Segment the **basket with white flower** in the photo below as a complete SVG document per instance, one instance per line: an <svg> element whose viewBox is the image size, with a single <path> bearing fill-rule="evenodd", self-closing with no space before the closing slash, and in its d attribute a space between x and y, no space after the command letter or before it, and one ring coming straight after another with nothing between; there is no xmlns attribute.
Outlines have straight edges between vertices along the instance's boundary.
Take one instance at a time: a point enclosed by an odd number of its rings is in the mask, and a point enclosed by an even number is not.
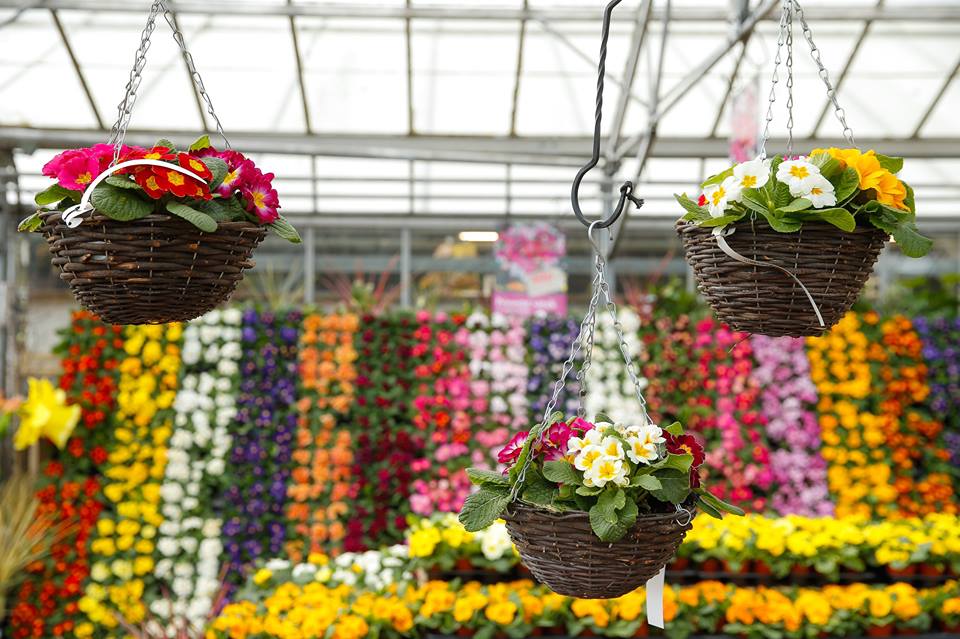
<svg viewBox="0 0 960 639"><path fill-rule="evenodd" d="M508 468L504 472L470 469L467 474L478 488L465 502L459 518L469 532L481 530L502 517L523 561L534 576L560 594L586 598L609 598L621 596L660 574L680 544L697 509L720 518L724 512L742 514L741 510L716 498L701 485L699 468L705 458L702 445L677 422L662 429L649 418L638 377L605 277L605 259L599 250L595 259L594 292L580 330L540 423L529 431L517 434L499 454L499 461ZM632 423L619 423L600 413L590 422L583 417L583 406L591 360L596 314L601 295L617 336L619 349L640 408ZM553 410L582 349L584 358L577 376L581 386L579 415L571 419Z"/></svg>
<svg viewBox="0 0 960 639"><path fill-rule="evenodd" d="M696 202L685 195L675 196L687 214L676 224L700 290L719 318L739 330L772 336L818 336L837 322L855 302L889 236L906 256L920 257L928 253L933 242L920 234L915 224L916 214L913 189L897 176L903 166L903 159L857 149L851 132L798 1L783 0L779 46L776 55L769 106L758 158L737 164L703 182ZM850 148L814 149L804 156L793 155L792 116L792 28L794 16L798 18ZM787 44L788 107L786 154L767 158L766 151L778 79L780 49Z"/></svg>
<svg viewBox="0 0 960 639"><path fill-rule="evenodd" d="M250 256L269 230L291 242L300 243L298 232L277 212L280 207L272 173L263 173L249 158L231 148L171 14L162 0L154 2L109 143L62 151L43 167L43 173L57 181L35 197L40 210L21 222L20 231L40 231L47 240L54 262L80 304L107 322L118 324L150 324L189 320L202 315L228 299L248 268L255 266ZM192 71L191 75L226 146L217 151L205 134L188 148L177 148L174 143L163 138L150 148L123 144L152 32L158 15L164 14Z"/></svg>

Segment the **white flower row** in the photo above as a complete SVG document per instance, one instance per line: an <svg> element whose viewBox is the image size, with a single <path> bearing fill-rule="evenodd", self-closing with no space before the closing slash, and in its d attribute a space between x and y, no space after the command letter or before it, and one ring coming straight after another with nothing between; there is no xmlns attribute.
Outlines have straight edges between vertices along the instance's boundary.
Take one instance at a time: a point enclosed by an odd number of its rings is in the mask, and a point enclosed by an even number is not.
<svg viewBox="0 0 960 639"><path fill-rule="evenodd" d="M267 561L263 566L272 573L271 580L274 585L290 581L302 585L315 581L331 587L345 585L376 592L385 590L393 584L409 583L414 580L414 576L408 569L408 550L406 545L396 545L378 550L373 550L360 553L344 553L322 565L307 562L294 564L285 559L278 558Z"/></svg>
<svg viewBox="0 0 960 639"><path fill-rule="evenodd" d="M599 310L596 324L592 362L586 380L587 390L584 405L587 416L592 417L598 413L604 413L617 422L630 422L636 419L641 411L634 386L626 371L626 364L620 350L619 339L611 317L603 308ZM639 372L638 358L644 346L639 338L640 318L634 310L625 307L618 309L618 320L621 325L628 352L634 360L635 369ZM640 378L641 389L646 387L648 380Z"/></svg>
<svg viewBox="0 0 960 639"><path fill-rule="evenodd" d="M219 491L232 441L228 428L236 414L235 397L241 352L240 339L241 312L235 308L223 311L213 311L186 326L181 349L184 375L174 405L175 412L174 431L168 441L167 463L160 491L163 522L158 529L157 550L159 556L154 573L161 582L169 586L170 598L159 598L150 603L150 609L159 619L174 621L183 619L199 627L209 614L220 586L220 560L223 549L221 538L221 520L211 509L212 497Z"/></svg>

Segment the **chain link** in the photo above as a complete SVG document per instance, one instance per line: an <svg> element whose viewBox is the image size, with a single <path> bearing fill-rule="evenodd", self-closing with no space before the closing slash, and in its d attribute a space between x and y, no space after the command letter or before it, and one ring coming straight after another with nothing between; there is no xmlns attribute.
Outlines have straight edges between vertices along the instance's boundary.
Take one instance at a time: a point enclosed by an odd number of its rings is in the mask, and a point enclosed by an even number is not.
<svg viewBox="0 0 960 639"><path fill-rule="evenodd" d="M787 145L787 156L793 156L793 129L794 125L793 110L794 105L793 90L794 83L793 62L793 12L790 4L793 0L784 0L785 4L786 22L786 40L787 58L786 62L787 74L786 86L787 92L787 100L786 104L788 117L787 122L787 132L788 136Z"/></svg>
<svg viewBox="0 0 960 639"><path fill-rule="evenodd" d="M591 283L593 292L577 338L573 340L569 356L564 363L550 399L546 406L542 421L531 430L528 436L532 442L529 451L510 493L510 501L516 501L532 462L536 448L540 445L551 416L555 409L565 385L567 377L573 369L581 351L585 349L582 363L576 377L580 384L580 389L577 415L584 418L584 406L586 375L591 366L597 315L602 295L604 306L610 315L618 338L619 349L625 361L627 373L633 384L645 423L651 423L647 410L647 404L642 392L642 386L618 315L618 311L605 277L606 269L606 261L598 247L594 244L597 249L594 262L594 276ZM589 228L588 236L593 244L592 233L598 222L593 222Z"/></svg>
<svg viewBox="0 0 960 639"><path fill-rule="evenodd" d="M119 103L117 119L112 128L109 143L115 145L113 164L118 162L137 97L137 92L142 81L142 73L146 63L146 56L151 44L151 38L156 26L156 18L162 12L173 33L173 37L179 48L198 93L205 104L208 113L214 121L217 132L224 141L225 147L229 149L230 145L222 126L191 55L186 46L183 35L177 25L173 15L164 0L155 0L152 4L147 22L142 32L140 45L135 55L135 61L130 73L123 100Z"/></svg>
<svg viewBox="0 0 960 639"><path fill-rule="evenodd" d="M771 87L768 99L768 108L765 121L765 125L761 140L760 149L760 157L766 159L766 146L770 136L770 126L773 119L773 110L776 99L776 87L779 81L779 67L781 63L781 53L785 43L786 24L787 16L787 8L784 4L781 15L777 47L777 51L774 60L774 66L771 81Z"/></svg>
<svg viewBox="0 0 960 639"><path fill-rule="evenodd" d="M829 74L822 61L820 51L814 43L811 29L805 18L803 10L798 0L793 0L793 5L801 25L803 34L810 48L811 57L817 66L819 75L827 90L827 94L834 107L835 115L842 127L844 136L851 147L856 146L852 130L847 123L845 111L838 103L837 92L830 79Z"/></svg>

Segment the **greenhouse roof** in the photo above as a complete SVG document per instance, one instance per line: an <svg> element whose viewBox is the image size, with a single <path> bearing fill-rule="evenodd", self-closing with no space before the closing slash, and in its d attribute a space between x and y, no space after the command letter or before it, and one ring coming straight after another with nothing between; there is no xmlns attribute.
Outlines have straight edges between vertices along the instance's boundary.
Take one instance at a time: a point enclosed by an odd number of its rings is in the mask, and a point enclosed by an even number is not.
<svg viewBox="0 0 960 639"><path fill-rule="evenodd" d="M234 148L250 152L277 174L285 212L322 224L356 224L354 214L408 222L411 215L430 223L462 219L498 225L506 215L542 217L569 216L568 183L590 154L601 8L578 0L498 0L341 2L184 0L170 4ZM648 200L644 213L673 218L672 192L694 190L699 180L725 164L731 132L730 97L745 94L758 122L763 119L777 37L780 1L626 0L614 12L606 79L603 160L583 190L587 213L601 210L601 185L639 177L639 192ZM960 1L809 0L802 5L859 145L909 158L902 176L915 184L922 217L958 220L955 202L960 194L960 81ZM0 150L13 149L14 174L26 197L45 183L38 170L57 148L106 141L150 5L141 0L0 0ZM161 19L154 34L129 139L148 144L160 135L187 142L212 126L167 26ZM840 144L841 132L798 26L795 36L795 149ZM781 73L770 149L784 149L786 97Z"/></svg>

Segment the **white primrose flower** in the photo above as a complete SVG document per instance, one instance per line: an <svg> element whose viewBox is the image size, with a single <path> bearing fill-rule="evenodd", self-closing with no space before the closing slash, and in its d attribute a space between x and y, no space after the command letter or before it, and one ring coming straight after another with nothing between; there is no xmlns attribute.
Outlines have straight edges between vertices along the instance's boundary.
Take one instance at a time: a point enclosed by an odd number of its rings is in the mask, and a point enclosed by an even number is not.
<svg viewBox="0 0 960 639"><path fill-rule="evenodd" d="M791 160L782 162L778 167L776 175L776 179L781 182L788 185L790 193L795 197L800 197L802 193L810 191L809 185L814 176L820 176L820 168L804 159L798 160Z"/></svg>
<svg viewBox="0 0 960 639"><path fill-rule="evenodd" d="M612 436L608 436L603 438L600 445L604 457L615 460L624 460L624 451L621 441L617 438Z"/></svg>
<svg viewBox="0 0 960 639"><path fill-rule="evenodd" d="M576 454L589 447L597 447L600 445L602 438L599 425L597 427L586 432L583 437L572 437L568 439L567 450L567 454Z"/></svg>
<svg viewBox="0 0 960 639"><path fill-rule="evenodd" d="M662 429L652 423L638 426L631 426L627 428L627 438L629 446L627 454L631 461L638 464L647 464L659 458L659 445L665 442Z"/></svg>
<svg viewBox="0 0 960 639"><path fill-rule="evenodd" d="M224 324L233 325L238 325L242 318L242 314L240 310L236 308L229 308L222 311L222 320Z"/></svg>
<svg viewBox="0 0 960 639"><path fill-rule="evenodd" d="M590 446L580 449L574 460L574 464L575 468L585 472L592 468L596 461L603 457L603 449L599 446Z"/></svg>
<svg viewBox="0 0 960 639"><path fill-rule="evenodd" d="M584 474L584 484L589 487L594 487L601 488L611 482L619 486L629 485L628 468L621 460L608 458L601 456Z"/></svg>
<svg viewBox="0 0 960 639"><path fill-rule="evenodd" d="M733 168L733 175L738 193L744 189L751 188L760 188L766 184L770 176L771 160L765 160L757 157L756 159L738 164Z"/></svg>
<svg viewBox="0 0 960 639"><path fill-rule="evenodd" d="M705 195L707 207L711 216L715 218L724 216L729 201L737 201L740 197L741 190L737 185L735 176L729 176L720 183L709 185L703 189L703 195Z"/></svg>
<svg viewBox="0 0 960 639"><path fill-rule="evenodd" d="M273 572L283 571L289 569L291 565L289 561L281 558L275 558L268 561L265 565L267 569Z"/></svg>
<svg viewBox="0 0 960 639"><path fill-rule="evenodd" d="M822 208L836 206L837 202L834 186L830 181L820 174L816 174L803 183L807 191L798 196L810 200L814 208Z"/></svg>

